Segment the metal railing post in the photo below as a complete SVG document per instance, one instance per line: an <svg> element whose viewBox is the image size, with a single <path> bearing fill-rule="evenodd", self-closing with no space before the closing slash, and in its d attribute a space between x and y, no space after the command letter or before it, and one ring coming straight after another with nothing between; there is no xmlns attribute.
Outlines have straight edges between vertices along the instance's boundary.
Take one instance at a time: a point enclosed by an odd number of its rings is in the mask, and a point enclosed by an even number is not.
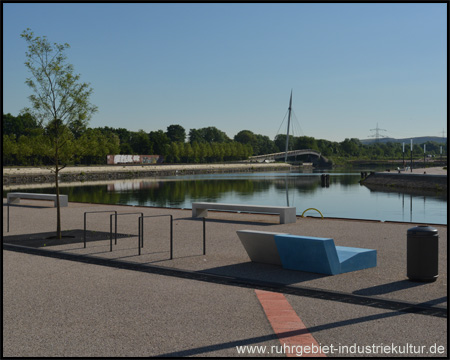
<svg viewBox="0 0 450 360"><path fill-rule="evenodd" d="M86 218L87 213L93 213L114 212L116 215L116 221L117 219L117 211L115 210L107 210L105 211L96 211L84 212L84 229L83 234L84 244L84 248L86 248L86 232L87 222ZM112 219L110 216L110 240L112 237ZM117 224L117 221L116 222Z"/></svg>
<svg viewBox="0 0 450 360"><path fill-rule="evenodd" d="M87 214L85 211L84 216L84 234L83 232L84 236L84 248L86 248L86 214Z"/></svg>
<svg viewBox="0 0 450 360"><path fill-rule="evenodd" d="M141 245L139 246L143 247L144 231L144 227L143 214L142 212L141 219Z"/></svg>
<svg viewBox="0 0 450 360"><path fill-rule="evenodd" d="M143 213L139 219L138 227L139 226L141 226L141 230L140 232L141 238L139 249L139 255L141 254L141 250L140 248L143 247L144 233L144 218L159 217L169 216L170 218L170 259L173 259L173 216L169 214L165 215L157 215L143 216Z"/></svg>
<svg viewBox="0 0 450 360"><path fill-rule="evenodd" d="M117 245L117 210L115 213L115 245Z"/></svg>
<svg viewBox="0 0 450 360"><path fill-rule="evenodd" d="M144 217L142 214L141 219L141 243L140 245L142 249L144 245Z"/></svg>
<svg viewBox="0 0 450 360"><path fill-rule="evenodd" d="M141 217L139 217L138 220L138 240L140 243L141 239L140 241L141 237L141 228L140 221Z"/></svg>
<svg viewBox="0 0 450 360"><path fill-rule="evenodd" d="M170 215L170 260L174 259L173 258L173 217L174 216Z"/></svg>
<svg viewBox="0 0 450 360"><path fill-rule="evenodd" d="M203 255L206 255L206 224L205 217L203 217Z"/></svg>
<svg viewBox="0 0 450 360"><path fill-rule="evenodd" d="M110 217L110 252L112 252L112 220L113 214L111 214Z"/></svg>
<svg viewBox="0 0 450 360"><path fill-rule="evenodd" d="M113 215L115 216L115 245L117 245L117 233L118 221L117 217L121 215L130 215L141 214L141 218L143 215L143 213L141 212L127 213L120 213L118 214L116 210L115 213L110 215L110 251L112 251L112 219ZM138 225L138 236L139 242L140 240L141 234L140 230L141 230L139 223Z"/></svg>
<svg viewBox="0 0 450 360"><path fill-rule="evenodd" d="M141 240L139 236L138 237L138 254L141 255ZM141 220L143 220L142 216L138 218L138 227L141 226ZM139 235L141 236L142 234L139 230Z"/></svg>

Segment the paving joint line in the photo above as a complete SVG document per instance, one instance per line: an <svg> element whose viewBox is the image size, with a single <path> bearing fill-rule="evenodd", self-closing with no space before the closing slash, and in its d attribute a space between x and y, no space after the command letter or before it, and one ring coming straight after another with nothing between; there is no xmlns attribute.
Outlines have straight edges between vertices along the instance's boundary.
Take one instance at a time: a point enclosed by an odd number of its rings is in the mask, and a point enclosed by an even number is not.
<svg viewBox="0 0 450 360"><path fill-rule="evenodd" d="M34 248L18 245L9 244L3 243L3 250L7 250L24 253L99 265L162 275L195 280L232 286L236 286L280 293L297 296L303 296L318 299L365 306L408 313L414 313L423 315L443 318L447 318L448 309L443 307L430 306L403 301L394 300L364 296L354 294L335 291L304 287L298 287L257 280L212 274L204 271L197 271L183 270L152 265L135 263L121 260L107 259L93 256L67 253L45 249Z"/></svg>

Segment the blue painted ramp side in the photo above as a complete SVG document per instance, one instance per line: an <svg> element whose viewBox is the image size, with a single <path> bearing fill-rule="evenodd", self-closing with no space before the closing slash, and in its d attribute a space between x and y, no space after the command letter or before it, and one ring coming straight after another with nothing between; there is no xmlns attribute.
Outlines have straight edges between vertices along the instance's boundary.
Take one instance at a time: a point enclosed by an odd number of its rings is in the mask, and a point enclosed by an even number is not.
<svg viewBox="0 0 450 360"><path fill-rule="evenodd" d="M377 266L377 250L358 248L346 247L340 246L336 246L336 249L338 256L341 268L341 273L349 272L353 271L360 270Z"/></svg>
<svg viewBox="0 0 450 360"><path fill-rule="evenodd" d="M285 235L275 235L275 241L282 265L286 269L332 275L376 267L377 263L377 250L358 248L339 246L335 246L333 239L292 235Z"/></svg>
<svg viewBox="0 0 450 360"><path fill-rule="evenodd" d="M333 275L340 273L340 265L333 239L291 235L275 235L275 241L283 268L287 269Z"/></svg>

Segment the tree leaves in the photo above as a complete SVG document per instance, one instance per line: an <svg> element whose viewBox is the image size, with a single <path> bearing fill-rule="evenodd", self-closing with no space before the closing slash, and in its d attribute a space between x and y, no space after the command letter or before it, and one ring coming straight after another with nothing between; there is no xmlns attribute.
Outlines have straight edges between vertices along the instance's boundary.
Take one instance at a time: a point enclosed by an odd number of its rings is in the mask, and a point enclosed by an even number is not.
<svg viewBox="0 0 450 360"><path fill-rule="evenodd" d="M32 107L33 115L42 121L47 123L55 119L60 119L67 125L82 118L87 121L98 108L89 102L89 98L93 91L88 83L79 83L80 75L74 73L74 69L73 65L66 62L67 58L65 51L71 46L68 44L50 44L46 37L36 37L30 29L26 29L21 35L26 41L28 45L25 64L33 77L26 79L25 83L33 90L34 94L29 97Z"/></svg>

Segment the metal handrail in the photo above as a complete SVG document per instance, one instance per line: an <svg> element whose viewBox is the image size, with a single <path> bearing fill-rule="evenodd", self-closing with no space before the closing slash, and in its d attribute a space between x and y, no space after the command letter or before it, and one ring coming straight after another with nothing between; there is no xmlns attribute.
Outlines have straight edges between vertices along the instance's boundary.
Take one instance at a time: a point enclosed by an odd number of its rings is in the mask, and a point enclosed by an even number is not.
<svg viewBox="0 0 450 360"><path fill-rule="evenodd" d="M118 214L116 210L106 210L104 211L92 211L84 213L84 248L86 248L86 214L91 213L114 212L110 216L110 251L112 251L112 217L115 216L115 244L117 244L117 216L124 215L140 214L138 221L138 254L141 255L141 247L143 247L144 241L144 218L149 218L170 216L170 260L174 259L173 258L173 217L171 214L163 215L155 215L143 216L143 212L127 213L122 213ZM203 255L206 255L206 220L203 216L202 220L203 226Z"/></svg>
<svg viewBox="0 0 450 360"><path fill-rule="evenodd" d="M115 217L115 245L117 245L117 216L126 215L130 215L141 214L141 217L143 217L143 212L136 212L132 213L121 213L117 214L116 212ZM110 251L112 251L112 217L115 215L111 213L110 218ZM141 228L142 227L138 226L138 240L141 236Z"/></svg>
<svg viewBox="0 0 450 360"><path fill-rule="evenodd" d="M103 211L96 211L84 212L84 231L83 235L84 239L84 248L86 248L86 214L89 213L95 213L110 212L114 212L116 216L115 226L116 228L116 233L117 231L117 211L115 210L107 210ZM112 224L110 221L110 234L112 231Z"/></svg>
<svg viewBox="0 0 450 360"><path fill-rule="evenodd" d="M141 237L139 240L138 245L138 252L140 256L141 254L141 247L143 247L143 242L144 218L158 217L162 217L169 216L170 218L170 260L174 259L173 258L173 216L169 214L165 215L157 215L143 216L139 217L138 222L138 228L140 228L139 235L140 233Z"/></svg>

